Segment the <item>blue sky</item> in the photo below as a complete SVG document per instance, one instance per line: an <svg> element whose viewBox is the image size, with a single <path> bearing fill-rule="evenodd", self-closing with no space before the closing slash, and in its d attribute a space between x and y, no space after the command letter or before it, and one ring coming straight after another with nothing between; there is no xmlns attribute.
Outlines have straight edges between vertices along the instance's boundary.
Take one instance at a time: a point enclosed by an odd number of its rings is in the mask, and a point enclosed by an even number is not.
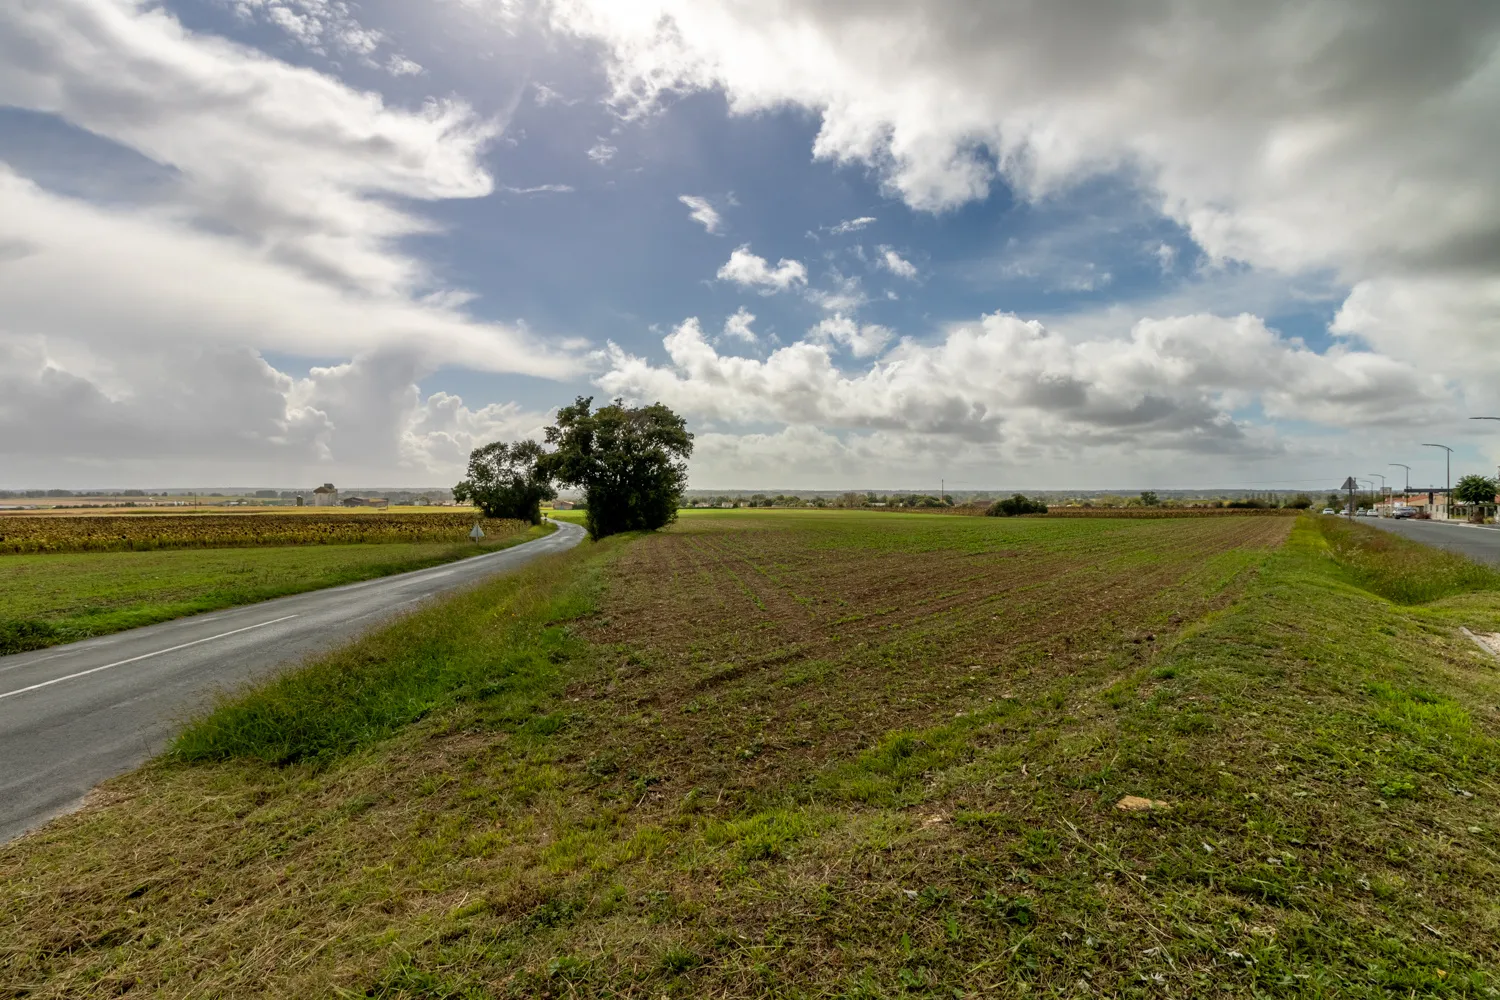
<svg viewBox="0 0 1500 1000"><path fill-rule="evenodd" d="M64 0L1 12L0 178L0 384L0 486L451 482L469 449L497 437L537 436L551 409L581 394L674 405L698 434L694 487L903 488L943 476L961 488L1321 487L1404 460L1422 482L1442 476L1434 438L1457 446L1456 469L1493 469L1500 450L1471 414L1500 411L1494 391L1500 182L1482 165L1499 144L1497 16L1458 5L1433 9L1426 46L1389 47L1410 31L1401 4L1372 4L1356 22L1341 5L1270 5L1249 23L1235 6L1156 0L1132 14L1087 3L995 5L976 17L956 0L872 8L863 17L834 2L447 0L418 8L386 0Z"/></svg>

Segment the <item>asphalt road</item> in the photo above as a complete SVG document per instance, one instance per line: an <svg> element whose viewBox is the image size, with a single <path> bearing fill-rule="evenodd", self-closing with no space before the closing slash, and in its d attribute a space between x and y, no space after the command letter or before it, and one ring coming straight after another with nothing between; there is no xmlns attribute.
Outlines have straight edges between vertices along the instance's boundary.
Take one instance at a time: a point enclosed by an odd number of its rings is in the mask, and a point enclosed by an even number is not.
<svg viewBox="0 0 1500 1000"><path fill-rule="evenodd" d="M1367 524L1436 547L1458 552L1475 560L1500 565L1500 531L1494 528L1413 520L1398 520L1390 518L1355 518L1356 523Z"/></svg>
<svg viewBox="0 0 1500 1000"><path fill-rule="evenodd" d="M427 569L276 599L28 653L0 657L0 843L77 806L98 782L136 767L160 751L184 721L209 704L217 693L266 676L278 668L347 641L432 596L459 588L578 544L585 532L577 525L559 522L557 532L521 545Z"/></svg>

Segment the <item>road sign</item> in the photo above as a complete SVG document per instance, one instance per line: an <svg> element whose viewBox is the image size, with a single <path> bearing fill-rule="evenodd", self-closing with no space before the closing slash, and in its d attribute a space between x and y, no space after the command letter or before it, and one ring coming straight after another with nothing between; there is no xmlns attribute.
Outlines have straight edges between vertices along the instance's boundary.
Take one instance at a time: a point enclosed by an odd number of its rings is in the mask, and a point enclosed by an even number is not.
<svg viewBox="0 0 1500 1000"><path fill-rule="evenodd" d="M467 536L477 543L485 536L485 534L477 521Z"/></svg>
<svg viewBox="0 0 1500 1000"><path fill-rule="evenodd" d="M1357 484L1354 478L1351 476L1346 478L1345 482L1340 488L1341 490L1352 491L1358 489Z"/></svg>

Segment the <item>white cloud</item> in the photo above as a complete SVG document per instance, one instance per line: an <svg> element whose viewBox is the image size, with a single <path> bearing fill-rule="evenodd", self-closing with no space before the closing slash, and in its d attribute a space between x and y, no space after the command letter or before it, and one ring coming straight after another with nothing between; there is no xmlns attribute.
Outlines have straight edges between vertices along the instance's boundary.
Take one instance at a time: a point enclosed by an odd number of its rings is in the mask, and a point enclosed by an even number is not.
<svg viewBox="0 0 1500 1000"><path fill-rule="evenodd" d="M842 221L828 229L832 235L841 235L860 230L877 221L875 217L866 216Z"/></svg>
<svg viewBox="0 0 1500 1000"><path fill-rule="evenodd" d="M841 344L849 349L855 357L868 357L878 354L892 338L892 332L887 328L873 324L861 325L840 313L822 320L809 331L808 340L816 344Z"/></svg>
<svg viewBox="0 0 1500 1000"><path fill-rule="evenodd" d="M397 77L416 75L424 73L424 66L404 56L393 54L385 63L386 71Z"/></svg>
<svg viewBox="0 0 1500 1000"><path fill-rule="evenodd" d="M600 166L606 166L614 157L618 151L617 147L602 139L598 139L594 145L588 149L587 154L588 158Z"/></svg>
<svg viewBox="0 0 1500 1000"><path fill-rule="evenodd" d="M678 201L690 209L690 218L694 221L700 223L709 234L720 232L722 222L721 216L709 201L704 197L689 195L680 195Z"/></svg>
<svg viewBox="0 0 1500 1000"><path fill-rule="evenodd" d="M1163 273L1169 273L1175 265L1177 254L1176 248L1165 243L1160 243L1153 252Z"/></svg>
<svg viewBox="0 0 1500 1000"><path fill-rule="evenodd" d="M1489 298L1484 286L1500 265L1500 11L1500 5L1458 3L1416 6L1397 0L1315 4L1278 0L1249 6L1226 0L1147 0L1133 4L976 4L963 0L880 6L789 0L771 10L730 0L553 0L553 21L565 30L602 41L609 56L616 104L627 110L653 106L668 91L719 88L738 115L797 105L822 116L814 156L873 169L891 193L918 210L943 211L986 196L998 177L1024 200L1036 201L1100 174L1121 174L1139 183L1161 212L1184 227L1213 261L1236 260L1285 275L1332 273L1357 290L1340 328L1351 333L1394 328L1437 371L1447 350L1483 353L1490 344L1478 330L1447 326L1452 310L1439 290L1479 306ZM1491 349L1482 377L1493 381L1500 359ZM1079 287L1101 287L1103 273L1075 278Z"/></svg>
<svg viewBox="0 0 1500 1000"><path fill-rule="evenodd" d="M737 339L753 345L758 343L758 336L751 327L756 318L742 305L737 311L726 320L722 334L726 337Z"/></svg>
<svg viewBox="0 0 1500 1000"><path fill-rule="evenodd" d="M851 343L865 332L848 320L821 325L810 338L776 350L764 360L721 355L707 342L696 320L687 320L663 340L670 363L660 367L611 345L610 368L597 382L608 394L661 401L714 426L770 423L864 432L880 431L967 442L1013 458L1039 449L1103 447L1188 454L1267 454L1278 446L1267 429L1238 414L1255 406L1271 419L1305 421L1336 428L1400 425L1453 415L1452 387L1384 356L1336 348L1321 355L1268 329L1255 317L1188 316L1139 322L1125 339L1070 342L1036 323L996 313L950 330L941 343L926 346L904 341L865 370L848 375L836 367L821 337Z"/></svg>
<svg viewBox="0 0 1500 1000"><path fill-rule="evenodd" d="M402 247L402 239L435 228L411 208L415 202L483 196L494 186L479 157L496 128L453 101L405 111L314 71L300 69L215 37L192 33L159 7L120 0L56 0L43 5L0 6L0 103L52 115L164 165L172 175L150 207L96 204L50 191L0 165L0 396L0 448L9 476L48 460L36 452L38 414L50 414L47 433L74 444L51 452L53 464L74 460L105 470L156 457L159 469L230 468L234 461L330 461L372 470L381 455L394 456L399 434L375 449L359 428L385 428L386 396L365 394L372 411L330 422L321 395L265 365L258 352L358 360L358 371L377 374L376 361L397 356L405 367L402 401L422 373L456 363L483 370L566 377L581 369L574 340L553 347L517 326L477 320L463 310L470 294L447 286Z"/></svg>
<svg viewBox="0 0 1500 1000"><path fill-rule="evenodd" d="M917 268L889 246L881 245L878 249L880 253L879 264L895 276L910 280L915 280L918 273Z"/></svg>
<svg viewBox="0 0 1500 1000"><path fill-rule="evenodd" d="M828 312L834 313L853 312L867 303L868 299L861 282L857 276L845 276L835 270L829 274L830 286L823 288L810 288L806 293L808 300Z"/></svg>
<svg viewBox="0 0 1500 1000"><path fill-rule="evenodd" d="M763 294L772 294L787 290L797 285L805 285L807 280L807 269L801 262L782 258L774 268L769 265L766 259L753 254L747 244L734 249L728 261L717 272L718 279L733 282L744 287L756 288Z"/></svg>

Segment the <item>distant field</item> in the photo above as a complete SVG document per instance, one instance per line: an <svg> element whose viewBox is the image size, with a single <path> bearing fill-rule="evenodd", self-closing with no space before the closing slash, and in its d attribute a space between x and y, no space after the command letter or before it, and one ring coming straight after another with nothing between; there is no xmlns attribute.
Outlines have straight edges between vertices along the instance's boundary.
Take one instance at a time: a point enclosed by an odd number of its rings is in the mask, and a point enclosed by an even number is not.
<svg viewBox="0 0 1500 1000"><path fill-rule="evenodd" d="M470 542L410 542L199 549L183 551L112 552L0 556L0 655L67 642L189 615L431 566L538 537L545 529L497 531L478 546ZM522 528L521 522L504 522Z"/></svg>
<svg viewBox="0 0 1500 1000"><path fill-rule="evenodd" d="M313 511L308 513L281 511L199 514L168 512L109 515L86 514L58 515L13 514L0 516L0 554L126 551L188 548L389 543L461 543L477 521L489 537L497 540L523 531L529 526L521 521L482 518L472 511L428 513Z"/></svg>
<svg viewBox="0 0 1500 1000"><path fill-rule="evenodd" d="M1500 632L1500 574L1333 518L1003 519L817 511L703 511L656 535L583 546L441 604L231 702L190 726L166 760L105 786L94 807L0 850L0 996L202 996L886 998L999 996L1490 997L1500 985L1500 670L1459 628ZM1122 811L1127 795L1154 807Z"/></svg>

